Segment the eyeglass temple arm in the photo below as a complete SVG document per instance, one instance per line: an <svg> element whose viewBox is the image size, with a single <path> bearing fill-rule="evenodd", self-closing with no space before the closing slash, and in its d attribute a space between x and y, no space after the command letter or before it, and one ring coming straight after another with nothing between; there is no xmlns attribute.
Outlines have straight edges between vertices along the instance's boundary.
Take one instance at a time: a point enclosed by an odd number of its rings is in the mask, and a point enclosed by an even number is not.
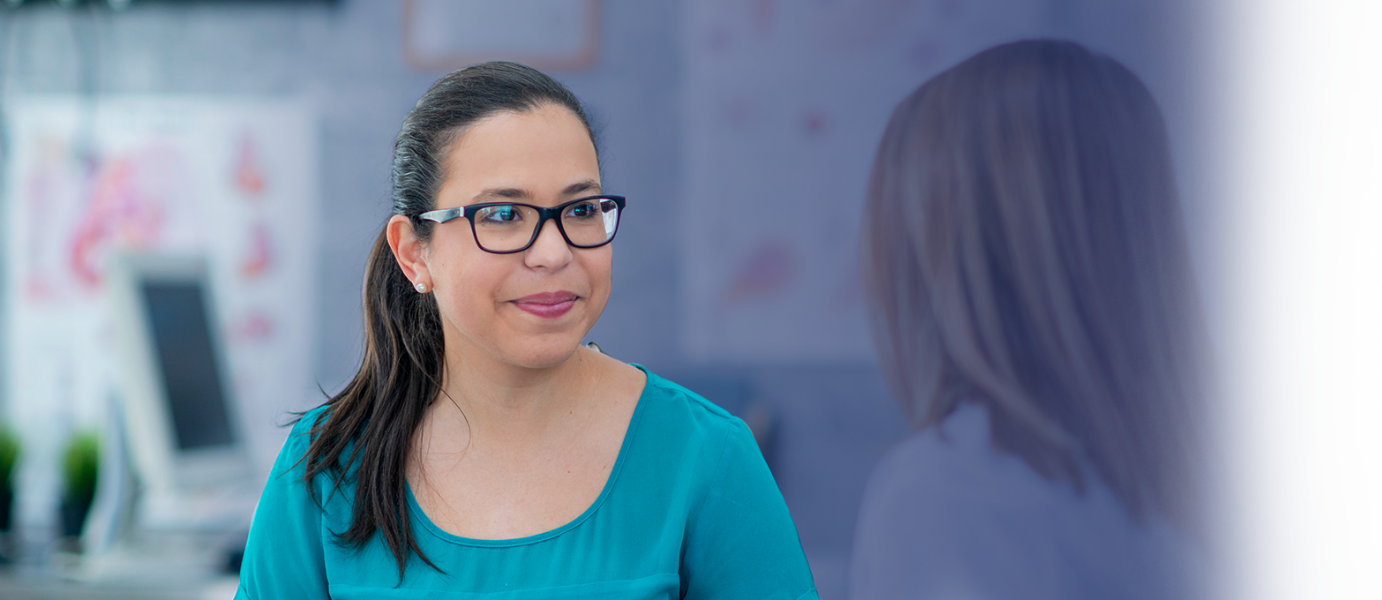
<svg viewBox="0 0 1382 600"><path fill-rule="evenodd" d="M460 217L462 213L462 208L454 208L430 211L420 214L419 218L439 223L444 223L450 220Z"/></svg>

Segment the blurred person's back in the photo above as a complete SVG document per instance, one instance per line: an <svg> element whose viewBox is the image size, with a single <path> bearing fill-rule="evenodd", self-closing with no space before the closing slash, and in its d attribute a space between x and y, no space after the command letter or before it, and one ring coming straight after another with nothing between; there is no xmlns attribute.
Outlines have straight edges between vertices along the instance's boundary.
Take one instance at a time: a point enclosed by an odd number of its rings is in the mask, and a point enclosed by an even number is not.
<svg viewBox="0 0 1382 600"><path fill-rule="evenodd" d="M1199 578L1192 576L1197 534L1195 479L1189 467L1199 458L1197 344L1201 329L1164 125L1157 106L1138 78L1117 62L1067 42L1030 40L989 49L930 80L901 103L891 119L875 161L864 218L865 268L882 367L915 433L880 462L871 479L857 526L851 582L853 598L1181 598L1199 595Z"/></svg>

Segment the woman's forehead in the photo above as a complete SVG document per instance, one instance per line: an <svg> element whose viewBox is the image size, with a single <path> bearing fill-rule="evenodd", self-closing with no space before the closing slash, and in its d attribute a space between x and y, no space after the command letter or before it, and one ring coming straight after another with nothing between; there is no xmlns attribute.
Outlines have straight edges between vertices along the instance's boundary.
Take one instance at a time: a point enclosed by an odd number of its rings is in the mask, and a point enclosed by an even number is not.
<svg viewBox="0 0 1382 600"><path fill-rule="evenodd" d="M530 111L502 111L479 121L456 137L445 159L446 185L461 188L475 194L491 190L508 190L530 196L561 194L574 185L599 184L598 158L587 129L575 114L562 106L549 104Z"/></svg>

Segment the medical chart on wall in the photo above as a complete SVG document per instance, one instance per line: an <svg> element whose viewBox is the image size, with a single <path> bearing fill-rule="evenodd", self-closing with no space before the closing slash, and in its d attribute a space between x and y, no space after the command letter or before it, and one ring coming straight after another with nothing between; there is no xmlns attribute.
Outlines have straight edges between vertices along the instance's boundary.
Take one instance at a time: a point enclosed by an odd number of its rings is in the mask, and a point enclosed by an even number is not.
<svg viewBox="0 0 1382 600"><path fill-rule="evenodd" d="M312 381L316 198L316 132L311 110L297 100L227 100L145 97L91 99L49 96L13 99L6 108L9 158L4 180L8 419L23 431L34 461L46 460L73 428L98 427L118 385L113 328L103 287L107 258L116 250L203 255L210 266L214 304L226 349L231 391L247 417L252 447L278 448L269 438L280 435L273 418L320 397Z"/></svg>
<svg viewBox="0 0 1382 600"><path fill-rule="evenodd" d="M685 184L680 202L683 332L687 355L698 360L753 362L869 361L873 350L858 271L860 218L869 169L886 121L897 103L928 78L989 45L1039 35L1048 16L1048 0L814 0L805 2L708 0L683 3Z"/></svg>

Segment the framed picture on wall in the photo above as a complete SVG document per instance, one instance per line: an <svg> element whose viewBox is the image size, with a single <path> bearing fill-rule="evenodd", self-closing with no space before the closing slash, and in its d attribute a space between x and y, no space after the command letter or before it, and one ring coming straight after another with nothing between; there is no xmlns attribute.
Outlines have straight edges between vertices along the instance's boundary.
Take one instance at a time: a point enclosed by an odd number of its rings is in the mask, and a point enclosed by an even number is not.
<svg viewBox="0 0 1382 600"><path fill-rule="evenodd" d="M506 0L500 3L489 0L405 0L402 4L402 42L405 59L414 69L447 71L490 60L510 60L548 71L569 71L586 69L594 65L599 55L600 0Z"/></svg>

